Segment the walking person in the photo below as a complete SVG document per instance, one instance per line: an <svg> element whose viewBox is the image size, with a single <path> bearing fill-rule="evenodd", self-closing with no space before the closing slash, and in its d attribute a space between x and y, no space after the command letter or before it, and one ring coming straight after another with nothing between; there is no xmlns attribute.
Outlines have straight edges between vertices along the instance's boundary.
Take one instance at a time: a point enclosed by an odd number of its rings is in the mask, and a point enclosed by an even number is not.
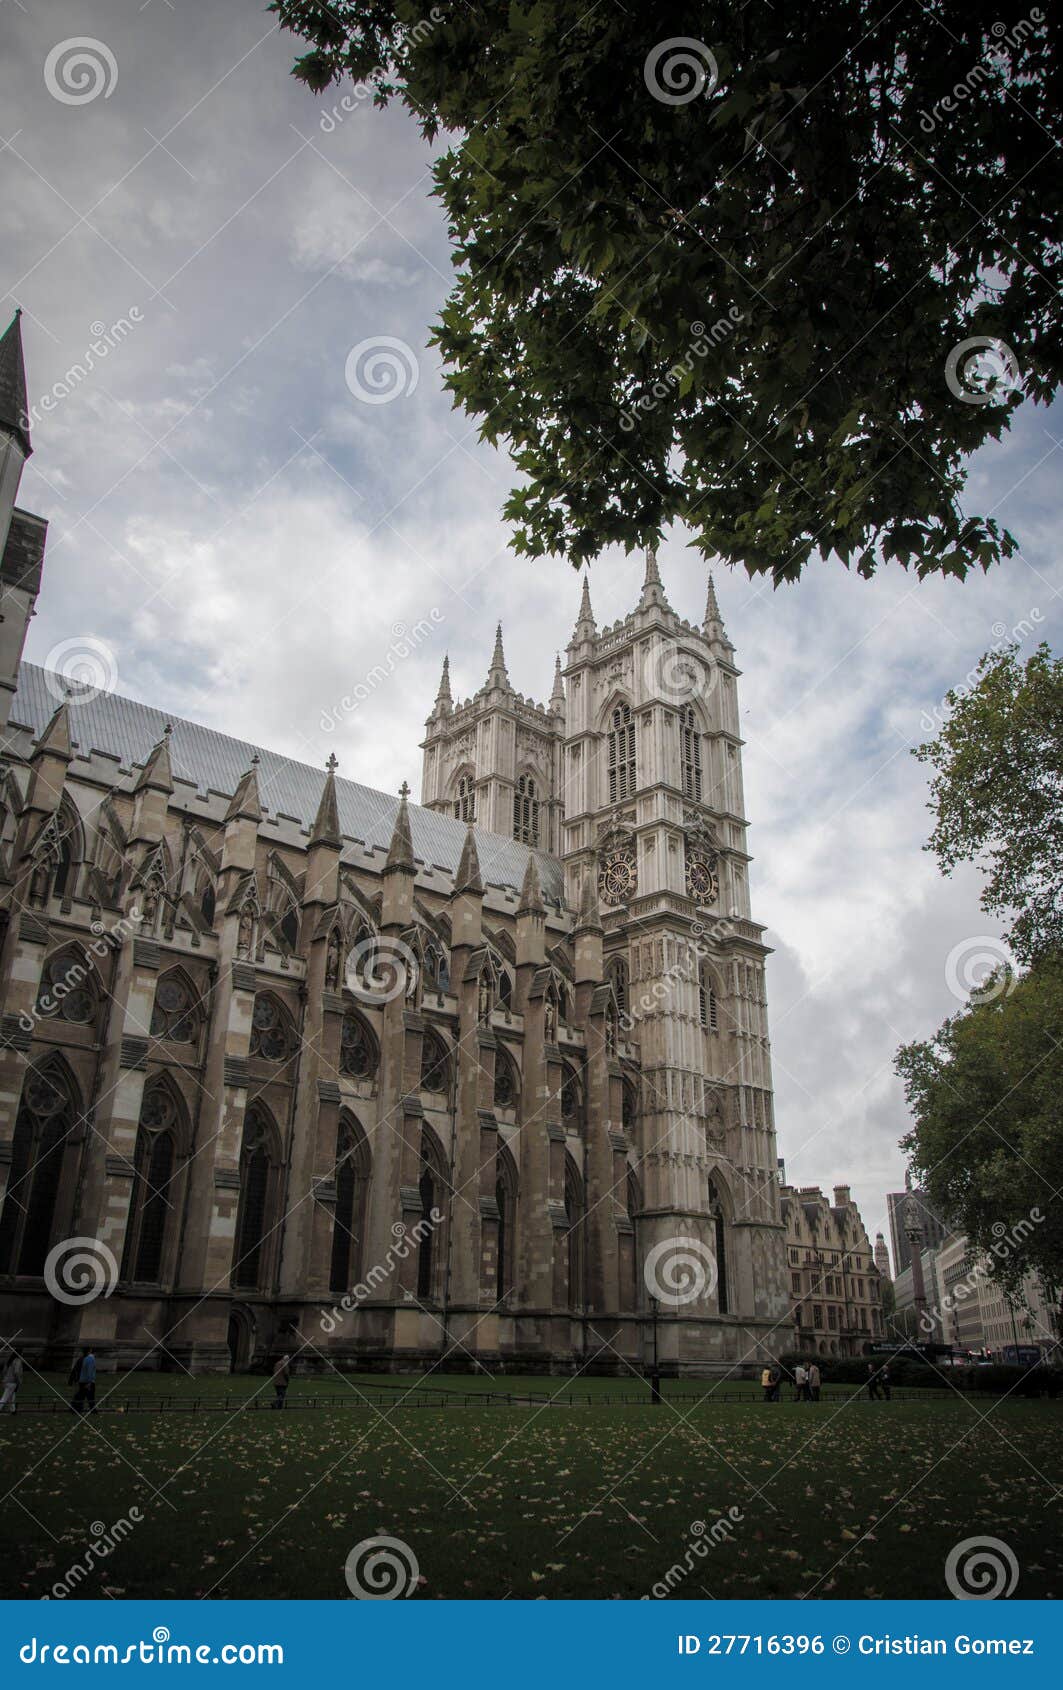
<svg viewBox="0 0 1063 1690"><path fill-rule="evenodd" d="M807 1387L809 1401L820 1402L821 1374L817 1362L812 1362L808 1370Z"/></svg>
<svg viewBox="0 0 1063 1690"><path fill-rule="evenodd" d="M803 1364L798 1363L794 1374L795 1390L794 1401L799 1402L806 1400L808 1376L807 1370Z"/></svg>
<svg viewBox="0 0 1063 1690"><path fill-rule="evenodd" d="M273 1371L272 1382L276 1394L273 1407L278 1410L283 1409L291 1376L291 1354L284 1354L277 1363Z"/></svg>
<svg viewBox="0 0 1063 1690"><path fill-rule="evenodd" d="M77 1389L71 1405L72 1411L76 1413L84 1413L87 1407L89 1412L96 1413L95 1395L96 1391L96 1360L92 1348L88 1347L82 1351L79 1361L75 1364Z"/></svg>
<svg viewBox="0 0 1063 1690"><path fill-rule="evenodd" d="M874 1362L869 1362L867 1368L867 1376L866 1385L869 1400L877 1400L880 1396L881 1392L876 1368Z"/></svg>
<svg viewBox="0 0 1063 1690"><path fill-rule="evenodd" d="M777 1365L771 1369L771 1400L778 1403L781 1399L781 1389L782 1375L780 1367Z"/></svg>
<svg viewBox="0 0 1063 1690"><path fill-rule="evenodd" d="M0 1380L2 1384L2 1395L0 1395L0 1413L6 1411L14 1414L17 1410L17 1398L23 1376L23 1362L18 1352L12 1349L5 1362Z"/></svg>
<svg viewBox="0 0 1063 1690"><path fill-rule="evenodd" d="M882 1393L886 1401L891 1401L891 1383L890 1374L888 1366L884 1366L881 1372L880 1378L880 1382Z"/></svg>
<svg viewBox="0 0 1063 1690"><path fill-rule="evenodd" d="M772 1399L772 1370L769 1366L765 1366L762 1371L761 1378L761 1384L763 1392L763 1402L770 1402Z"/></svg>

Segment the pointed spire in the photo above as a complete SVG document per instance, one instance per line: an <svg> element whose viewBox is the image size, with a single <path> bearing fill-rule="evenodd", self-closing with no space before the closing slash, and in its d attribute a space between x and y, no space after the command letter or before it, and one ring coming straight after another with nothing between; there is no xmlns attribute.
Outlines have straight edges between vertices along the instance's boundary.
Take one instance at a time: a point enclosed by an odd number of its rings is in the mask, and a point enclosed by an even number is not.
<svg viewBox="0 0 1063 1690"><path fill-rule="evenodd" d="M228 822L239 819L249 820L257 824L261 823L263 815L260 799L257 772L259 764L259 758L257 752L252 756L249 768L240 781L229 805L224 820Z"/></svg>
<svg viewBox="0 0 1063 1690"><path fill-rule="evenodd" d="M722 622L712 574L711 570L708 576L705 618L706 624L713 622Z"/></svg>
<svg viewBox="0 0 1063 1690"><path fill-rule="evenodd" d="M581 888L579 909L574 931L602 931L599 906L596 867L592 860L585 870Z"/></svg>
<svg viewBox="0 0 1063 1690"><path fill-rule="evenodd" d="M549 702L551 713L558 714L564 713L566 702L560 654L557 654L555 660L555 669L553 687Z"/></svg>
<svg viewBox="0 0 1063 1690"><path fill-rule="evenodd" d="M585 573L583 579L582 591L580 605L571 645L578 644L585 640L593 640L597 638L597 628L591 603L589 587L589 576Z"/></svg>
<svg viewBox="0 0 1063 1690"><path fill-rule="evenodd" d="M72 753L69 714L69 700L65 698L56 710L39 738L34 755L36 759L44 753L70 760Z"/></svg>
<svg viewBox="0 0 1063 1690"><path fill-rule="evenodd" d="M0 339L0 427L16 437L26 458L33 452L30 439L26 381L21 330L21 307Z"/></svg>
<svg viewBox="0 0 1063 1690"><path fill-rule="evenodd" d="M341 844L335 776L338 761L331 752L326 764L326 778L310 835L310 844L327 846L339 851Z"/></svg>
<svg viewBox="0 0 1063 1690"><path fill-rule="evenodd" d="M523 881L517 913L518 917L527 914L542 916L546 914L542 898L541 884L536 859L533 853L529 852L527 865Z"/></svg>
<svg viewBox="0 0 1063 1690"><path fill-rule="evenodd" d="M656 607L667 609L671 609L664 591L658 566L656 550L650 547L645 553L645 577L638 609L644 610Z"/></svg>
<svg viewBox="0 0 1063 1690"><path fill-rule="evenodd" d="M473 826L471 821L468 825L465 840L455 879L455 894L469 892L482 896L484 889L481 876Z"/></svg>
<svg viewBox="0 0 1063 1690"><path fill-rule="evenodd" d="M495 686L509 690L510 685L504 656L501 621L497 624L493 654L486 684L488 688Z"/></svg>
<svg viewBox="0 0 1063 1690"><path fill-rule="evenodd" d="M413 851L408 805L409 788L405 780L400 789L400 803L385 865L385 872L393 869L415 874L416 866Z"/></svg>
<svg viewBox="0 0 1063 1690"><path fill-rule="evenodd" d="M442 675L435 703L437 713L446 713L452 708L453 702L450 683L449 654L445 654L443 662Z"/></svg>
<svg viewBox="0 0 1063 1690"><path fill-rule="evenodd" d="M162 737L155 745L135 784L134 791L156 790L170 795L174 790L170 750L170 741L172 733L172 725L167 723Z"/></svg>

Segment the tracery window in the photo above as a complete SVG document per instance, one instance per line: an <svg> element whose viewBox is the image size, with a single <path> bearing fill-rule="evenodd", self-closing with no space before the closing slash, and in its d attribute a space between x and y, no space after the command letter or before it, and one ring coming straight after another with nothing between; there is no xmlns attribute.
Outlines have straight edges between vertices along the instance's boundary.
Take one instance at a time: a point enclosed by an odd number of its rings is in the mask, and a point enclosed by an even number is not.
<svg viewBox="0 0 1063 1690"><path fill-rule="evenodd" d="M176 1208L172 1186L175 1163L178 1118L175 1103L166 1086L158 1082L146 1088L141 1109L134 1155L134 1176L126 1235L122 1277L146 1284L159 1284L170 1220Z"/></svg>
<svg viewBox="0 0 1063 1690"><path fill-rule="evenodd" d="M702 796L702 765L701 738L693 705L686 705L680 713L680 727L683 796L691 800L700 801Z"/></svg>
<svg viewBox="0 0 1063 1690"><path fill-rule="evenodd" d="M268 1119L260 1108L252 1105L246 1112L240 1159L240 1201L233 1278L235 1285L242 1289L261 1289L267 1266L273 1196L275 1142Z"/></svg>
<svg viewBox="0 0 1063 1690"><path fill-rule="evenodd" d="M474 781L472 775L462 775L457 782L457 794L454 804L454 814L457 819L467 822L475 822L476 816L475 789Z"/></svg>
<svg viewBox="0 0 1063 1690"><path fill-rule="evenodd" d="M623 1016L627 1014L629 1001L629 972L627 963L621 958L614 958L608 965L608 978L612 984L619 1013Z"/></svg>
<svg viewBox="0 0 1063 1690"><path fill-rule="evenodd" d="M157 984L150 1028L151 1037L178 1043L192 1043L196 1037L198 1019L191 990L178 972L174 970L162 976Z"/></svg>
<svg viewBox="0 0 1063 1690"><path fill-rule="evenodd" d="M376 1070L376 1045L370 1033L359 1017L349 1013L344 1015L341 1026L340 1068L342 1072L356 1078L366 1078Z"/></svg>
<svg viewBox="0 0 1063 1690"><path fill-rule="evenodd" d="M608 736L609 803L616 803L632 795L636 785L635 727L630 706L625 703L617 706L612 713L612 726Z"/></svg>
<svg viewBox="0 0 1063 1690"><path fill-rule="evenodd" d="M703 967L699 974L699 1013L701 1025L711 1032L716 1033L719 1029L718 1007L716 995L711 979Z"/></svg>
<svg viewBox="0 0 1063 1690"><path fill-rule="evenodd" d="M347 1292L362 1273L366 1212L370 1173L369 1151L362 1129L347 1117L341 1117L337 1133L336 1200L330 1268L330 1290L338 1293Z"/></svg>
<svg viewBox="0 0 1063 1690"><path fill-rule="evenodd" d="M5 1201L0 1221L0 1273L41 1274L52 1242L55 1211L66 1148L77 1114L75 1097L63 1074L55 1068L30 1071L26 1079L12 1143L11 1165Z"/></svg>
<svg viewBox="0 0 1063 1690"><path fill-rule="evenodd" d="M448 1086L448 1074L449 1062L447 1048L439 1036L429 1029L423 1034L420 1088L433 1093L446 1093Z"/></svg>
<svg viewBox="0 0 1063 1690"><path fill-rule="evenodd" d="M252 1029L250 1045L250 1055L271 1062L281 1062L289 1055L293 1042L290 1021L278 1002L270 996L262 995L255 999L252 1017Z"/></svg>
<svg viewBox="0 0 1063 1690"><path fill-rule="evenodd" d="M88 1025L95 1019L97 999L92 981L93 969L81 953L69 948L48 959L43 967L36 1008L37 1015L60 1019L76 1025Z"/></svg>
<svg viewBox="0 0 1063 1690"><path fill-rule="evenodd" d="M539 816L540 806L536 791L536 783L532 776L523 773L517 780L513 806L513 836L516 841L532 846L539 846Z"/></svg>
<svg viewBox="0 0 1063 1690"><path fill-rule="evenodd" d="M496 1158L496 1177L495 1196L498 1212L496 1297L501 1302L512 1289L514 1282L515 1234L517 1184L513 1160L507 1149L501 1147Z"/></svg>
<svg viewBox="0 0 1063 1690"><path fill-rule="evenodd" d="M515 1069L509 1057L500 1050L496 1054L493 1098L495 1107L503 1109L514 1109L517 1103L518 1089Z"/></svg>

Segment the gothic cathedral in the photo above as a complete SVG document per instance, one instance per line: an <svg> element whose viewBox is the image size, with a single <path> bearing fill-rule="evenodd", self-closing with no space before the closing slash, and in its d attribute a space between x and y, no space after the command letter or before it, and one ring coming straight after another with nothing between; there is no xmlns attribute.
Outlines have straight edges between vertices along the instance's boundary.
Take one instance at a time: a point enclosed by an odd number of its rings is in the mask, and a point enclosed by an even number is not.
<svg viewBox="0 0 1063 1690"><path fill-rule="evenodd" d="M40 587L47 525L14 503L30 443L18 318L0 340L0 1305L28 1358L59 1366L88 1341L104 1367L248 1368L290 1351L302 1367L560 1372L751 1372L792 1344L775 1141L761 928L750 917L735 658L710 579L703 623L686 622L671 608L651 553L639 602L624 620L598 630L586 581L572 638L545 706L513 690L499 630L484 686L455 703L447 663L425 735L421 807L300 763L22 660L25 633Z"/></svg>

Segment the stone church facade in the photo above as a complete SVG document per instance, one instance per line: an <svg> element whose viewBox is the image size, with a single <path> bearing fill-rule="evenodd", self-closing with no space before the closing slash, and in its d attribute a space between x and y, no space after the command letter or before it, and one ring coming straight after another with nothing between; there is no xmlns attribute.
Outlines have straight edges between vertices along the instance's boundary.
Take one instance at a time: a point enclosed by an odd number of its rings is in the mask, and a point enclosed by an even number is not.
<svg viewBox="0 0 1063 1690"><path fill-rule="evenodd" d="M421 806L305 765L23 661L24 636L41 584L46 525L14 502L30 440L18 319L0 341L0 925L0 1327L30 1358L59 1364L90 1341L103 1367L244 1368L290 1350L303 1366L497 1368L510 1371L751 1370L793 1344L775 1141L761 928L750 917L735 658L710 580L704 620L686 622L670 606L652 553L638 604L614 626L597 628L586 582L572 638L545 706L513 690L499 631L485 684L465 703L454 702L447 665L426 729Z"/></svg>

